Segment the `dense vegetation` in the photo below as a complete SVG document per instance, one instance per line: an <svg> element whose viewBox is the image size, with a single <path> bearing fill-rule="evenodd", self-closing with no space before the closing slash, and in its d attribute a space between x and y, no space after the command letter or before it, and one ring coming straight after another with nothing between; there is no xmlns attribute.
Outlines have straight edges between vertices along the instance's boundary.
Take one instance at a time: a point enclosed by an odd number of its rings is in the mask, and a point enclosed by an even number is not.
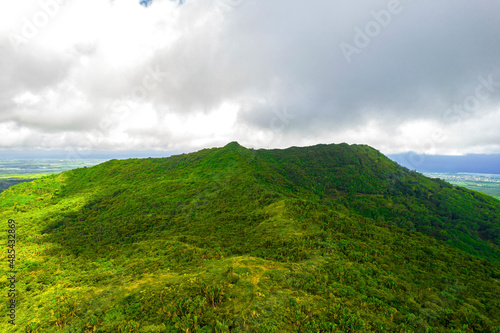
<svg viewBox="0 0 500 333"><path fill-rule="evenodd" d="M17 184L24 182L28 182L33 180L37 178L31 178L27 177L23 178L19 177L8 177L6 178L0 178L0 192L1 192L10 187Z"/></svg>
<svg viewBox="0 0 500 333"><path fill-rule="evenodd" d="M372 148L358 145L328 145L280 150L251 150L232 142L226 146L160 159L112 160L94 167L72 170L14 186L0 194L1 220L13 218L17 221L17 326L13 327L4 320L0 323L1 332L374 332L500 332L499 201L485 195L428 178L399 166ZM6 258L1 262L6 272L8 263Z"/></svg>
<svg viewBox="0 0 500 333"><path fill-rule="evenodd" d="M292 189L297 190L307 188L325 204L340 203L363 216L379 221L386 221L408 230L418 231L433 236L467 252L500 262L499 238L500 234L500 202L487 195L460 187L454 187L450 184L438 179L430 179L418 173L399 166L388 159L377 151L367 146L352 146L342 145L318 145L314 149L294 148L287 150L271 150L262 152L266 159L274 163L282 176L287 178Z"/></svg>

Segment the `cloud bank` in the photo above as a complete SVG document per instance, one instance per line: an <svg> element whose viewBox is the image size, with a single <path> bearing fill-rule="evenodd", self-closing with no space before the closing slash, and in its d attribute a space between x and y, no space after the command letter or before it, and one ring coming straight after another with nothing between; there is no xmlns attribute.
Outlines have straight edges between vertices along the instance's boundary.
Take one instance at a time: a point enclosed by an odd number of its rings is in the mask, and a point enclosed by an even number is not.
<svg viewBox="0 0 500 333"><path fill-rule="evenodd" d="M347 2L277 0L270 2L258 0L175 1L155 0L147 7L134 0L109 1L42 0L0 4L0 149L167 150L189 150L222 145L235 140L248 147L281 147L343 142L369 144L385 153L412 151L431 154L500 153L500 36L500 2L449 0L436 2L403 0Z"/></svg>

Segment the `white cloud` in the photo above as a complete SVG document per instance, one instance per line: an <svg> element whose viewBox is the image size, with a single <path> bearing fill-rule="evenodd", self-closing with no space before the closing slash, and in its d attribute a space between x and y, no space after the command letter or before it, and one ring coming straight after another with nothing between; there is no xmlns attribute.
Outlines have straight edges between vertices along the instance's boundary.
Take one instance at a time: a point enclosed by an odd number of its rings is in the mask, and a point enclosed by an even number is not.
<svg viewBox="0 0 500 333"><path fill-rule="evenodd" d="M34 1L3 2L0 6L0 116L0 147L20 148L151 149L192 150L236 140L249 147L281 147L335 142L366 143L387 153L411 150L429 153L500 152L498 132L500 101L500 46L498 42L500 23L494 14L500 11L500 4L495 2L477 4L466 1L400 1L399 9L383 22L379 18L390 10L391 1L337 2L284 0L188 1L181 5L174 1L157 0L148 8L139 5L137 0L46 0ZM484 96L472 111L454 111L454 105L465 107L477 93L477 86L489 77L491 81L479 91ZM352 54L348 62L340 46L346 43L356 46L359 52Z"/></svg>

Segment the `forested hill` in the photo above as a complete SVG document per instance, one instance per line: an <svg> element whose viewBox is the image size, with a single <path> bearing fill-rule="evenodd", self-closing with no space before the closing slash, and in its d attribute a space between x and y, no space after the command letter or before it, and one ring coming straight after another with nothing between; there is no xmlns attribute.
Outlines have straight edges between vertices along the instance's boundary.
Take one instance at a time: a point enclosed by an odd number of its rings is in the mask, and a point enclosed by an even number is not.
<svg viewBox="0 0 500 333"><path fill-rule="evenodd" d="M264 150L259 152L287 182L290 192L307 190L316 196L323 204L340 204L357 213L380 222L391 223L406 229L422 232L470 253L500 262L500 202L487 195L461 187L457 187L438 179L432 179L400 166L369 146L340 144L341 145L320 145L312 147L298 148L293 147L285 150Z"/></svg>
<svg viewBox="0 0 500 333"><path fill-rule="evenodd" d="M499 248L500 202L488 196L425 177L398 165L374 149L363 145L326 145L278 150L251 150L233 142L225 146L166 158L114 160L92 167L76 169L14 186L0 194L0 215L3 220L14 219L16 223L16 248L17 289L16 327L0 321L1 332L380 332L500 332L500 252ZM7 272L7 258L2 261Z"/></svg>

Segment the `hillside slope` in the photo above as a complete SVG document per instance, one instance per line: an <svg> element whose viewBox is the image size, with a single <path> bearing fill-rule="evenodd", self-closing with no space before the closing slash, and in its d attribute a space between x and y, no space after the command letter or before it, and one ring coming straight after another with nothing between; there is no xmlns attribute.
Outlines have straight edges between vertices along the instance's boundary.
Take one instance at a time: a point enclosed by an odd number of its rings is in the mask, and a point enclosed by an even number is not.
<svg viewBox="0 0 500 333"><path fill-rule="evenodd" d="M436 331L488 332L500 331L500 298L498 240L500 207L495 199L405 170L368 146L327 145L281 150L249 150L234 142L222 147L159 159L112 160L94 167L77 169L15 186L0 194L0 219L16 219L17 289L16 327L0 322L1 332L339 332ZM4 259L1 266L6 272L8 261Z"/></svg>
<svg viewBox="0 0 500 333"><path fill-rule="evenodd" d="M307 189L327 204L332 202L339 203L364 216L379 221L392 223L409 230L417 231L433 236L467 252L489 259L500 262L500 213L500 201L478 192L468 190L462 187L454 187L450 184L438 179L431 179L396 164L369 146L340 144L342 145L320 145L312 147L262 151L262 155L285 177L290 181L290 186L296 189Z"/></svg>

